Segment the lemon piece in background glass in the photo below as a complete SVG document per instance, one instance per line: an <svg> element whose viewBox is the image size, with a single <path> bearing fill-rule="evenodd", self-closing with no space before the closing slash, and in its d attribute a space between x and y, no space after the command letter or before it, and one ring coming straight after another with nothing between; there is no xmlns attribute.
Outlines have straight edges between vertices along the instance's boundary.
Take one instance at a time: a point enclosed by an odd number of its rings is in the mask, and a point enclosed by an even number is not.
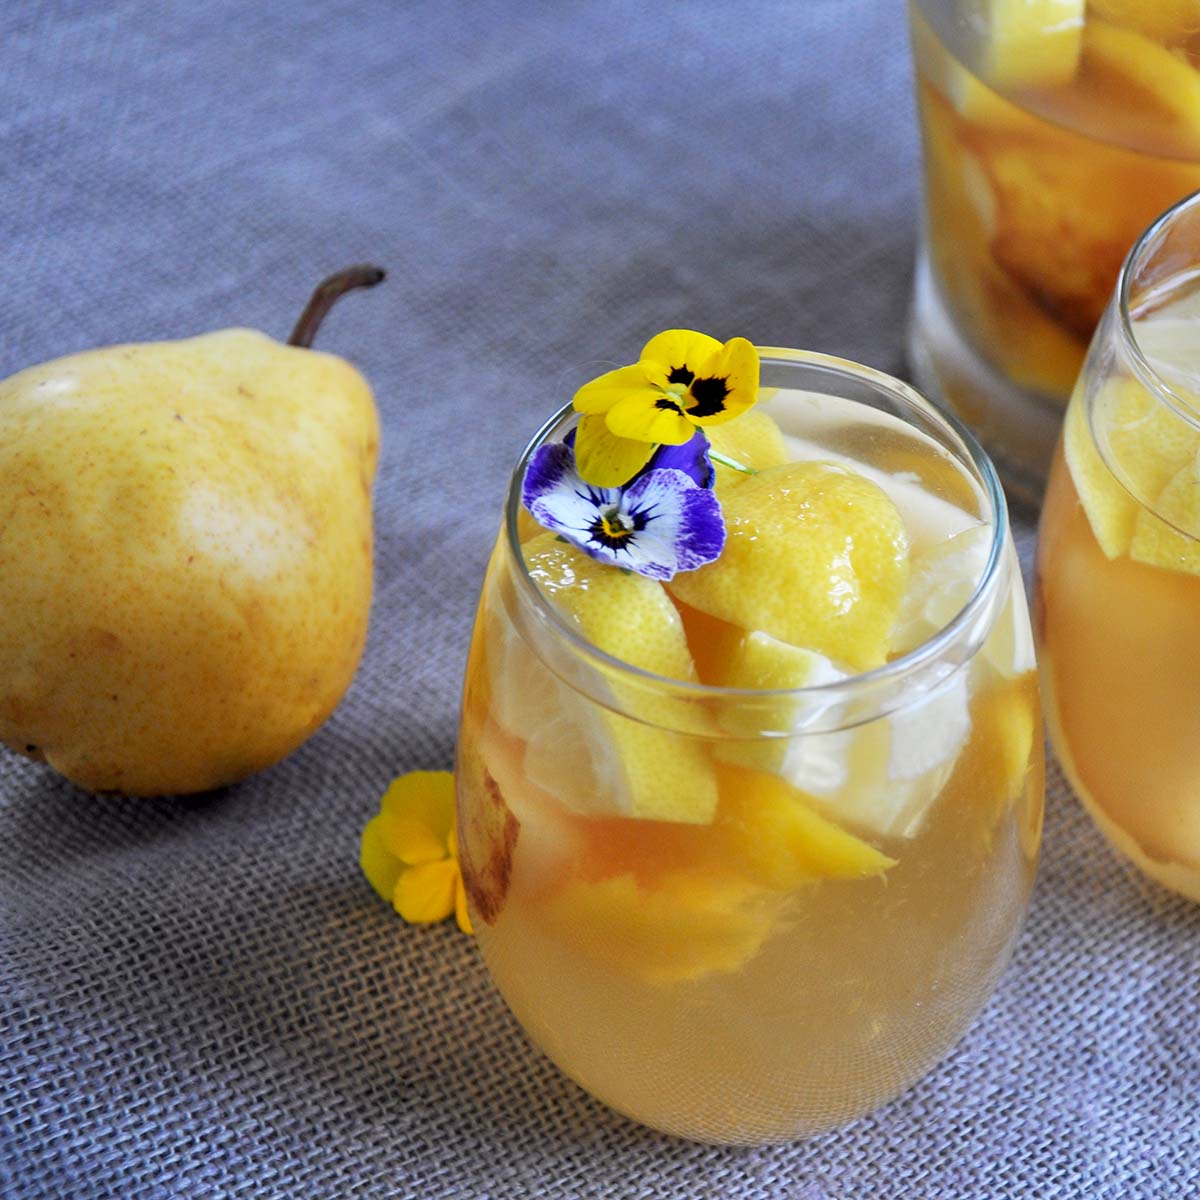
<svg viewBox="0 0 1200 1200"><path fill-rule="evenodd" d="M728 540L720 559L697 570L678 574L669 585L672 594L695 609L748 630L758 630L792 645L809 647L861 671L885 661L889 638L908 579L908 539L896 505L879 486L841 465L827 462L793 462L764 470L728 492L722 500Z"/></svg>
<svg viewBox="0 0 1200 1200"><path fill-rule="evenodd" d="M1064 423L1063 438L1064 455L1071 478L1097 542L1104 554L1110 559L1122 556L1129 548L1139 505L1112 473L1097 450L1089 424L1086 405L1082 396L1077 394L1068 408Z"/></svg>
<svg viewBox="0 0 1200 1200"><path fill-rule="evenodd" d="M1117 378L1109 381L1094 401L1092 421L1106 443L1111 466L1100 455L1092 435L1084 405L1077 400L1069 409L1064 428L1064 451L1075 487L1101 549L1110 559L1128 553L1142 504L1151 505L1170 481L1193 459L1200 447L1200 430L1131 378ZM1154 322L1138 327L1139 341L1143 330Z"/></svg>
<svg viewBox="0 0 1200 1200"><path fill-rule="evenodd" d="M991 83L1004 88L1028 88L1056 86L1070 81L1078 70L1083 44L1085 0L978 0L974 19L982 34L982 46L979 63L981 72Z"/></svg>
<svg viewBox="0 0 1200 1200"><path fill-rule="evenodd" d="M1088 21L1083 38L1083 66L1079 102L1094 106L1093 121L1111 113L1117 129L1135 137L1139 130L1147 130L1164 152L1193 154L1200 151L1200 75L1184 56L1137 31L1096 20ZM1153 9L1156 3L1146 0L1145 10Z"/></svg>
<svg viewBox="0 0 1200 1200"><path fill-rule="evenodd" d="M1132 29L1157 41L1185 41L1190 36L1200 31L1200 0L1088 0L1088 13L1113 24Z"/></svg>
<svg viewBox="0 0 1200 1200"><path fill-rule="evenodd" d="M1145 508L1139 509L1129 554L1134 560L1170 570L1200 575L1200 473L1194 460L1174 476L1160 494L1154 506L1158 515Z"/></svg>

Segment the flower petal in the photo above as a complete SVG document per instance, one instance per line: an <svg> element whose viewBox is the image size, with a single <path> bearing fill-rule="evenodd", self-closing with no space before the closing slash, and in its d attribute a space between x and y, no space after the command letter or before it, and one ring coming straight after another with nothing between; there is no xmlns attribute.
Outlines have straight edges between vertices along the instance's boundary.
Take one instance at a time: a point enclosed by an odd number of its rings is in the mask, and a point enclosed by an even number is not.
<svg viewBox="0 0 1200 1200"><path fill-rule="evenodd" d="M455 808L455 793L453 775L446 771L414 771L399 777L389 786L381 801L381 813L424 828L444 847L453 821Z"/></svg>
<svg viewBox="0 0 1200 1200"><path fill-rule="evenodd" d="M680 445L690 440L694 433L693 425L684 415L677 400L658 392L647 392L629 396L621 400L606 413L607 429L616 436L651 443Z"/></svg>
<svg viewBox="0 0 1200 1200"><path fill-rule="evenodd" d="M705 432L695 429L690 440L682 445L661 445L647 465L646 470L670 469L681 470L702 488L712 488L715 481L715 471L709 456L709 442Z"/></svg>
<svg viewBox="0 0 1200 1200"><path fill-rule="evenodd" d="M522 504L533 513L535 504L548 497L553 497L559 493L572 494L580 481L575 468L573 449L571 443L549 443L540 447L531 456L522 485Z"/></svg>
<svg viewBox="0 0 1200 1200"><path fill-rule="evenodd" d="M627 566L635 572L668 581L679 571L692 570L715 560L724 548L725 532L720 506L713 492L699 487L684 473L676 470L654 470L642 476L626 490L624 506L629 512L640 514L645 523L629 546Z"/></svg>
<svg viewBox="0 0 1200 1200"><path fill-rule="evenodd" d="M410 866L440 860L446 857L445 839L440 837L423 821L407 816L395 816L383 812L378 816L380 837L385 850L401 864Z"/></svg>
<svg viewBox="0 0 1200 1200"><path fill-rule="evenodd" d="M703 363L689 387L682 404L688 420L700 426L721 424L733 419L753 406L758 398L760 367L758 350L745 338L733 338L722 346Z"/></svg>
<svg viewBox="0 0 1200 1200"><path fill-rule="evenodd" d="M693 330L675 329L658 334L645 345L640 356L640 363L648 378L662 388L675 384L688 385L700 365L721 350L721 343L716 339Z"/></svg>
<svg viewBox="0 0 1200 1200"><path fill-rule="evenodd" d="M558 473L559 461L546 468L539 460L543 451L556 451L561 447L543 447L533 456L523 489L523 501L535 519L543 528L560 534L582 548L589 538L598 518L619 505L621 489L594 487L584 482L572 463L568 462L564 471Z"/></svg>
<svg viewBox="0 0 1200 1200"><path fill-rule="evenodd" d="M649 384L645 370L638 363L610 371L582 386L575 394L572 402L575 410L585 414L605 413L619 401L632 393L641 392L658 393Z"/></svg>
<svg viewBox="0 0 1200 1200"><path fill-rule="evenodd" d="M575 463L579 474L586 482L602 487L618 487L629 481L646 463L654 452L654 444L619 437L609 432L604 415L584 416L578 427L575 443Z"/></svg>
<svg viewBox="0 0 1200 1200"><path fill-rule="evenodd" d="M632 528L624 538L604 535L614 519L621 516L624 489L595 487L583 481L570 458L570 442L561 445L540 447L531 459L522 491L523 500L532 515L543 527L559 534L585 553L600 561L625 567L623 543L635 534ZM619 519L617 524L624 529L625 522Z"/></svg>
<svg viewBox="0 0 1200 1200"><path fill-rule="evenodd" d="M397 881L392 898L395 909L409 923L429 923L444 919L454 910L456 885L459 879L457 863L448 858L441 861L412 867L404 871Z"/></svg>
<svg viewBox="0 0 1200 1200"><path fill-rule="evenodd" d="M397 880L405 866L389 851L382 834L382 818L377 815L370 820L364 828L361 838L359 860L361 869L374 890L385 900L391 900Z"/></svg>

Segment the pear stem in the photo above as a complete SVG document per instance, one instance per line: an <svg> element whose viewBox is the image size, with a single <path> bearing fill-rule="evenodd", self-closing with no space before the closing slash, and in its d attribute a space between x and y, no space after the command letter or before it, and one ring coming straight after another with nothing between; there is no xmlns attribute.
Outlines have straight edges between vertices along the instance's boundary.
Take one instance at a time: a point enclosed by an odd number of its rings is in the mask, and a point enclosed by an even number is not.
<svg viewBox="0 0 1200 1200"><path fill-rule="evenodd" d="M305 348L309 348L324 318L336 302L347 292L355 289L374 286L382 281L386 274L383 269L369 264L358 264L343 269L329 276L317 286L294 327L288 340L289 345Z"/></svg>

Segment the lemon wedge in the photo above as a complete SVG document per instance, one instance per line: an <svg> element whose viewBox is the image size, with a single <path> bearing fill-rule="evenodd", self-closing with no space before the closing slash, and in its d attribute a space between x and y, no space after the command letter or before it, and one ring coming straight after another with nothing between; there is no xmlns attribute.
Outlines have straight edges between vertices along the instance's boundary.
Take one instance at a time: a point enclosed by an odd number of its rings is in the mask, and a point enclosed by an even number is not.
<svg viewBox="0 0 1200 1200"><path fill-rule="evenodd" d="M518 540L522 545L547 531L538 523L523 505L519 510L517 516L517 532Z"/></svg>
<svg viewBox="0 0 1200 1200"><path fill-rule="evenodd" d="M1149 130L1155 145L1178 152L1192 153L1200 148L1200 75L1185 57L1136 30L1098 20L1089 20L1083 35L1083 77L1087 83L1086 96L1098 95L1106 98L1108 107L1120 113L1123 129L1132 137L1139 130ZM1148 11L1157 7L1153 2L1141 6Z"/></svg>
<svg viewBox="0 0 1200 1200"><path fill-rule="evenodd" d="M769 934L783 899L736 877L709 872L679 871L670 873L652 887L645 887L630 872L594 882L573 879L546 901L539 920L555 938L611 969L660 985L695 981L710 975L740 970L758 951Z"/></svg>
<svg viewBox="0 0 1200 1200"><path fill-rule="evenodd" d="M896 861L818 813L810 800L778 776L725 764L719 768L721 799L716 829L722 842L753 880L773 889L790 890L817 879L858 879L883 874Z"/></svg>
<svg viewBox="0 0 1200 1200"><path fill-rule="evenodd" d="M1115 25L1126 27L1157 41L1183 42L1191 35L1200 31L1200 0L1088 0L1089 13Z"/></svg>
<svg viewBox="0 0 1200 1200"><path fill-rule="evenodd" d="M1131 541L1138 508L1137 502L1117 480L1099 454L1090 428L1085 399L1081 391L1077 391L1068 407L1063 427L1063 451L1071 479L1098 544L1109 560L1125 555Z"/></svg>
<svg viewBox="0 0 1200 1200"><path fill-rule="evenodd" d="M506 614L493 602L487 638L489 679L494 716L505 730L526 743L525 766L532 781L569 807L586 812L613 812L651 819L697 823L710 822L718 803L716 785L708 755L697 740L667 731L689 723L683 702L662 694L661 689L633 687L615 669L607 681L613 708L585 697L558 679L514 630ZM593 645L635 667L675 680L694 681L697 677L679 616L659 582L602 565L547 532L524 545L527 569L541 591Z"/></svg>
<svg viewBox="0 0 1200 1200"><path fill-rule="evenodd" d="M982 578L991 548L992 532L986 525L977 525L961 531L913 557L910 584L903 601L892 642L893 656L910 652L946 627L965 607ZM981 651L982 658L1007 679L1035 668L1035 650L1026 607L1009 596ZM1020 579L1020 568L1012 545L1005 549L1011 578Z"/></svg>
<svg viewBox="0 0 1200 1200"><path fill-rule="evenodd" d="M797 791L804 793L823 814L868 836L910 838L917 834L949 778L971 731L969 668L948 666L931 672L912 687L911 696L893 714L853 725L853 712L843 712L847 727L826 731L799 731L792 737L762 744L731 742L718 753L726 761L744 762L770 769Z"/></svg>
<svg viewBox="0 0 1200 1200"><path fill-rule="evenodd" d="M1107 557L1116 558L1129 552L1143 503L1151 506L1163 490L1194 458L1200 447L1200 431L1133 379L1119 376L1108 381L1094 401L1092 422L1106 440L1112 467L1099 455L1081 395L1076 397L1069 408L1064 427L1064 452L1071 476L1098 543Z"/></svg>
<svg viewBox="0 0 1200 1200"><path fill-rule="evenodd" d="M1085 0L977 0L977 19L981 24L983 39L979 64L982 75L998 87L1015 89L1056 86L1069 82L1078 70L1083 44Z"/></svg>
<svg viewBox="0 0 1200 1200"><path fill-rule="evenodd" d="M1194 460L1177 472L1158 496L1153 511L1142 507L1137 514L1130 550L1130 557L1139 562L1200 576L1200 471Z"/></svg>
<svg viewBox="0 0 1200 1200"><path fill-rule="evenodd" d="M673 595L692 607L747 630L758 630L785 643L812 648L855 669L866 669L884 662L889 637L908 578L908 544L904 525L894 503L879 486L843 466L828 462L794 462L766 469L729 491L722 500L728 539L719 560L695 571L681 573L668 585Z"/></svg>
<svg viewBox="0 0 1200 1200"><path fill-rule="evenodd" d="M788 893L821 880L855 880L881 875L896 861L818 813L808 799L777 777L734 766L720 768L720 805L713 825L702 829L647 823L627 832L613 828L630 822L602 821L595 830L600 858L608 861L609 871L597 877L585 871L567 880L544 900L543 919L559 940L611 968L656 984L685 982L741 969L757 953L784 912Z"/></svg>

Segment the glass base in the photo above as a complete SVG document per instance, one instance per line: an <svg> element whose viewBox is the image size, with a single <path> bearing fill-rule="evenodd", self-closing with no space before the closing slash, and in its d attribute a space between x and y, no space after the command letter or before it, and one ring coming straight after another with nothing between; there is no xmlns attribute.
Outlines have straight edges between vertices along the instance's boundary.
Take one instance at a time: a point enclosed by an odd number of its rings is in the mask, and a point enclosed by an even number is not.
<svg viewBox="0 0 1200 1200"><path fill-rule="evenodd" d="M1065 406L1052 398L1019 387L982 358L959 332L934 283L926 252L919 253L907 342L908 357L914 383L927 398L961 418L976 434L996 464L1010 499L1035 507L1040 505Z"/></svg>

